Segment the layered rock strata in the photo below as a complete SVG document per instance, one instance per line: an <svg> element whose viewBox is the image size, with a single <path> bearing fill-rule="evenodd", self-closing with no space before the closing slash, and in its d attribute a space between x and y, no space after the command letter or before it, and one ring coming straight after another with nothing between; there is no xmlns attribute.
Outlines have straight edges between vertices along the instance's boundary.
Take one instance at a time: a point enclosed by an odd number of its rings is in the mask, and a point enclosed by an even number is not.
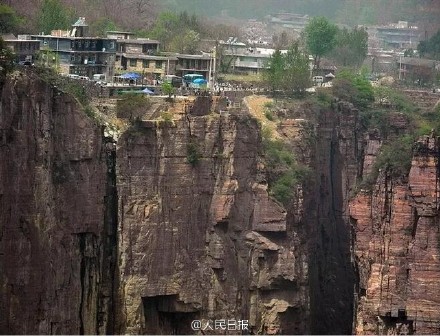
<svg viewBox="0 0 440 336"><path fill-rule="evenodd" d="M30 72L25 75L17 73L6 82L1 94L0 133L0 332L5 333L32 334L49 334L112 333L114 269L115 221L112 206L115 202L112 149L106 147L101 136L101 129L87 117L74 99L41 81Z"/></svg>
<svg viewBox="0 0 440 336"><path fill-rule="evenodd" d="M233 114L209 114L209 109L202 114L197 107L189 109L198 116L190 114L173 124L141 123L126 132L120 140L117 154L118 170L120 259L120 292L122 309L120 331L126 333L192 333L191 320L249 320L249 329L256 333L282 332L286 333L305 332L307 317L307 291L303 280L308 269L304 259L295 252L296 234L286 217L286 211L268 196L260 161L261 145L257 123L247 115Z"/></svg>
<svg viewBox="0 0 440 336"><path fill-rule="evenodd" d="M420 139L416 145L410 173L407 181L393 179L385 171L381 172L372 193L361 192L350 202L350 214L355 235L355 254L359 277L359 294L355 330L356 334L438 334L440 331L438 322L440 318L440 292L439 225L439 143L437 138L431 136Z"/></svg>

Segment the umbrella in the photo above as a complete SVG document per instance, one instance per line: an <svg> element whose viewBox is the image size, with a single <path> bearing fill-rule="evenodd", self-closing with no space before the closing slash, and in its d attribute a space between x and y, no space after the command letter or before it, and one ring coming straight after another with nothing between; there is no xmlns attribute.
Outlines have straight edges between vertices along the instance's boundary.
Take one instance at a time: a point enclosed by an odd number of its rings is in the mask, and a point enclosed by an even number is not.
<svg viewBox="0 0 440 336"><path fill-rule="evenodd" d="M141 92L145 93L149 95L154 94L154 92L147 88L146 88L141 91Z"/></svg>
<svg viewBox="0 0 440 336"><path fill-rule="evenodd" d="M196 79L192 82L195 84L207 84L207 81L205 79L199 78L200 79Z"/></svg>
<svg viewBox="0 0 440 336"><path fill-rule="evenodd" d="M141 75L140 75L136 73L127 73L122 75L121 74L120 78L127 79L137 79L141 78Z"/></svg>

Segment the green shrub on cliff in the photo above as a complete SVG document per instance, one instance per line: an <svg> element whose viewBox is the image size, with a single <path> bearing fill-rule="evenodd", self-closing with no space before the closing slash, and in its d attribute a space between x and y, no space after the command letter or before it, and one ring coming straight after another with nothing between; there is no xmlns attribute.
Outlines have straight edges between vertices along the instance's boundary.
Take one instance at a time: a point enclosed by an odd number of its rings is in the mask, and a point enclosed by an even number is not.
<svg viewBox="0 0 440 336"><path fill-rule="evenodd" d="M358 108L361 109L366 109L374 100L374 93L373 88L370 82L365 78L364 74L356 74L348 70L344 70L339 72L336 77L333 81L333 85L332 90L334 95L339 98L350 102Z"/></svg>
<svg viewBox="0 0 440 336"><path fill-rule="evenodd" d="M4 81L5 79L7 74L13 70L14 66L13 59L14 61L14 55L6 45L0 35L0 86Z"/></svg>
<svg viewBox="0 0 440 336"><path fill-rule="evenodd" d="M408 175L411 168L411 164L413 153L413 146L415 139L413 135L406 134L384 144L380 150L377 157L371 173L363 178L363 180L360 184L360 188L369 190L375 185L379 174L379 170L385 170L389 176L395 179L399 179Z"/></svg>
<svg viewBox="0 0 440 336"><path fill-rule="evenodd" d="M390 174L392 176L396 178L407 175L411 167L411 163L413 151L413 145L415 140L412 135L404 135L388 143L383 145L377 158L374 166L375 170L382 169L386 169Z"/></svg>
<svg viewBox="0 0 440 336"><path fill-rule="evenodd" d="M267 134L263 133L263 147L267 172L268 176L269 191L271 195L285 206L291 201L295 188L299 184L308 176L308 168L297 162L291 150L287 144L280 140L270 138Z"/></svg>
<svg viewBox="0 0 440 336"><path fill-rule="evenodd" d="M187 148L187 160L193 167L197 165L202 156L200 149L197 143L193 140L192 140L188 143Z"/></svg>
<svg viewBox="0 0 440 336"><path fill-rule="evenodd" d="M384 105L389 106L394 108L398 111L406 113L413 113L417 111L417 108L412 101L411 101L401 93L389 87L380 86L375 88L374 89L374 93L376 102L380 105Z"/></svg>
<svg viewBox="0 0 440 336"><path fill-rule="evenodd" d="M130 120L134 120L135 118L139 118L143 116L143 115L148 109L151 105L150 99L146 96L141 94L124 94L121 99L117 100L116 108L117 116L120 118L126 118Z"/></svg>

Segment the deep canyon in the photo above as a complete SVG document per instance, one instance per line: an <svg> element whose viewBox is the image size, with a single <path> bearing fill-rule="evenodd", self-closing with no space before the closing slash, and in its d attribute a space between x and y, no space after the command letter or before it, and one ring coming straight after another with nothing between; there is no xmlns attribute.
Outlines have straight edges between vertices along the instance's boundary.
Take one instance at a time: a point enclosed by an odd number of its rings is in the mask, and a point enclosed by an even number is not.
<svg viewBox="0 0 440 336"><path fill-rule="evenodd" d="M10 74L1 89L0 116L0 332L14 334L192 334L191 320L247 319L252 334L440 334L439 139L433 134L422 137L415 143L409 176L397 178L381 170L371 190L358 189L357 182L370 172L383 143L380 132L363 128L358 110L347 102L333 101L328 106L303 102L293 111L287 111L277 130L297 159L309 168L309 177L294 190L288 204L284 206L273 198L268 187L260 124L240 97L226 114L220 100L202 96L188 102L175 120L159 122L146 118L134 122L116 140L105 134L104 127L87 115L77 100L29 71ZM408 125L401 113L390 111L391 133L402 134ZM191 163L188 159L189 152L197 156Z"/></svg>

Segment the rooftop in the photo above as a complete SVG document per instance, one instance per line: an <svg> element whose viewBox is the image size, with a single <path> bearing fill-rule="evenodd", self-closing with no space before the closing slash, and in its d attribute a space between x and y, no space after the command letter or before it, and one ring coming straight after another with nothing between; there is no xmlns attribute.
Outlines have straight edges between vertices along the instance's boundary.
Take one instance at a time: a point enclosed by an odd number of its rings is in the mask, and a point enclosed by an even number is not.
<svg viewBox="0 0 440 336"><path fill-rule="evenodd" d="M177 61L177 57L176 57L172 55L168 56L154 55L136 54L128 53L122 53L122 56L126 58L133 59L155 60L162 60L164 61L169 60L173 60Z"/></svg>
<svg viewBox="0 0 440 336"><path fill-rule="evenodd" d="M79 17L79 19L72 25L73 27L88 26L88 25L85 20L85 17Z"/></svg>
<svg viewBox="0 0 440 336"><path fill-rule="evenodd" d="M109 40L114 41L116 42L117 40L113 38L101 37L93 37L89 36L83 37L67 36L63 36L45 35L30 35L31 37L36 38L51 38L75 40L81 40L85 39L90 40L90 39L97 40Z"/></svg>
<svg viewBox="0 0 440 336"><path fill-rule="evenodd" d="M428 59L421 58L403 57L400 59L398 59L398 63L409 65L427 67L435 67L437 63L437 61Z"/></svg>
<svg viewBox="0 0 440 336"><path fill-rule="evenodd" d="M209 55L198 55L180 54L175 54L173 55L179 59L195 59L210 60L211 58L211 56Z"/></svg>
<svg viewBox="0 0 440 336"><path fill-rule="evenodd" d="M135 35L135 33L126 31L107 31L107 34L122 34L131 35Z"/></svg>
<svg viewBox="0 0 440 336"><path fill-rule="evenodd" d="M148 43L155 44L159 44L161 43L157 40L153 40L146 38L138 38L134 39L120 39L116 41L120 43L135 44L143 44Z"/></svg>

